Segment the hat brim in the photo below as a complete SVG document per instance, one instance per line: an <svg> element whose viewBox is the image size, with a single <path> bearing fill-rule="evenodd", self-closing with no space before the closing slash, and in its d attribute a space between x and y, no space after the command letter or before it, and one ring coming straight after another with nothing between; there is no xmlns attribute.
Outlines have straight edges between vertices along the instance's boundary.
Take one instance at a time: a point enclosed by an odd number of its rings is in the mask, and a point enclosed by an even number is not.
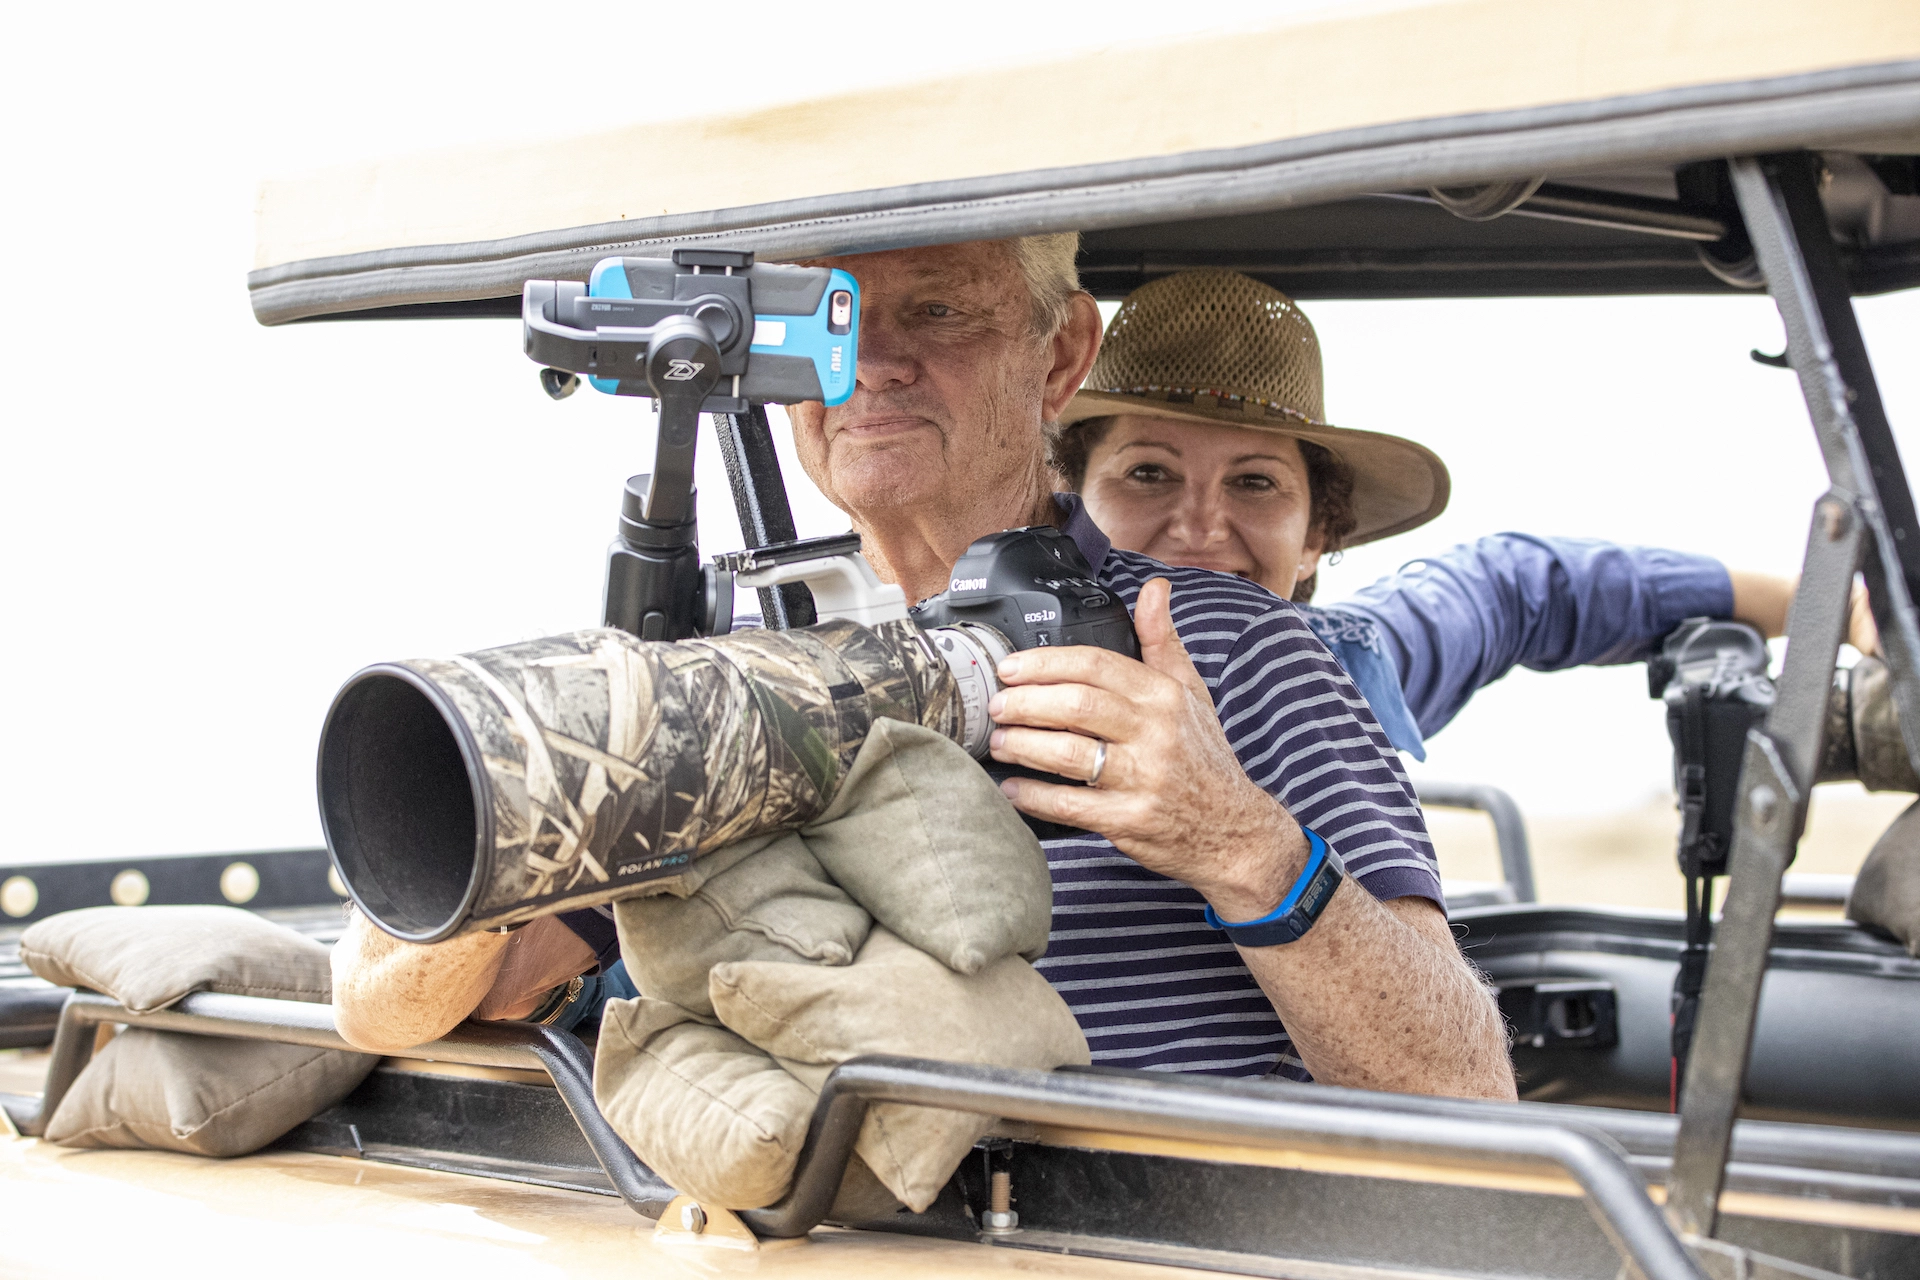
<svg viewBox="0 0 1920 1280"><path fill-rule="evenodd" d="M1450 476L1438 455L1416 442L1382 433L1345 429L1301 419L1275 420L1241 410L1210 407L1127 393L1081 390L1070 402L1058 421L1062 427L1091 418L1123 414L1236 427L1289 436L1325 447L1354 471L1353 508L1357 526L1344 542L1349 547L1414 529L1441 514L1450 498Z"/></svg>

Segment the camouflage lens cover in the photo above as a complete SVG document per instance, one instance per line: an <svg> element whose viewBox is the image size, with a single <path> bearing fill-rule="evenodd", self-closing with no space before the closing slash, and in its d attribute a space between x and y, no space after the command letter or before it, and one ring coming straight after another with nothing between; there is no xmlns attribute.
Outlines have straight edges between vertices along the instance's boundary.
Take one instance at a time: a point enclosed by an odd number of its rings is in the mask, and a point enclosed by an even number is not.
<svg viewBox="0 0 1920 1280"><path fill-rule="evenodd" d="M794 631L747 631L710 639L658 644L610 628L581 631L454 657L397 664L431 682L457 712L481 757L493 830L490 846L478 849L480 883L469 917L454 932L491 928L674 886L699 856L747 837L802 826L828 808L876 718L915 722L958 740L962 714L952 676L911 621L870 628L838 620Z"/></svg>

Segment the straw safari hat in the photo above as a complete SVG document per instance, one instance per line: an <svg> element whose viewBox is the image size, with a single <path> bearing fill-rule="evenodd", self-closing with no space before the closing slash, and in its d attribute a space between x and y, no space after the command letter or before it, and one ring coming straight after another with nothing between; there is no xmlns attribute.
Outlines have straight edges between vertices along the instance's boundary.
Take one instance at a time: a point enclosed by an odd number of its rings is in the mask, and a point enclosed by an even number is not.
<svg viewBox="0 0 1920 1280"><path fill-rule="evenodd" d="M1284 293L1229 270L1186 271L1142 286L1127 297L1112 320L1088 379L1059 418L1062 426L1098 416L1132 414L1270 431L1324 446L1354 472L1352 504L1357 524L1346 545L1355 545L1412 529L1439 515L1449 499L1450 478L1441 458L1420 444L1391 435L1333 427L1324 420L1322 367L1317 338L1309 320Z"/></svg>

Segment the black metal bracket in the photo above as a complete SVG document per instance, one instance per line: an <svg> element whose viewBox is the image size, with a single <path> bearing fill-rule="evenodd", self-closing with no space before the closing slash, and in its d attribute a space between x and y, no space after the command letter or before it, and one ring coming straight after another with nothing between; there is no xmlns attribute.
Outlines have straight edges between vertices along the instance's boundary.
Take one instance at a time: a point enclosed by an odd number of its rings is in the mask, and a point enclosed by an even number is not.
<svg viewBox="0 0 1920 1280"><path fill-rule="evenodd" d="M1609 982L1580 979L1529 979L1501 984L1498 991L1499 1009L1507 1021L1513 1043L1535 1049L1607 1050L1618 1045L1618 1002L1616 986Z"/></svg>
<svg viewBox="0 0 1920 1280"><path fill-rule="evenodd" d="M751 550L796 541L797 531L765 407L756 405L741 413L714 414L713 419L746 549ZM787 629L810 625L817 621L813 598L805 584L794 583L759 590L763 620L770 629Z"/></svg>
<svg viewBox="0 0 1920 1280"><path fill-rule="evenodd" d="M603 605L603 625L620 628L649 641L682 639L708 631L716 621L704 616L702 584L694 487L694 462L700 410L720 381L721 359L717 343L705 322L693 316L671 316L655 324L645 354L645 375L657 396L658 414L653 471L647 476L629 479L623 499L619 536L609 549Z"/></svg>
<svg viewBox="0 0 1920 1280"><path fill-rule="evenodd" d="M1708 967L1685 1085L1666 1212L1683 1235L1714 1235L1732 1125L1739 1108L1783 874L1802 834L1806 801L1818 769L1832 666L1845 631L1853 575L1864 568L1894 687L1894 700L1910 755L1920 760L1920 627L1912 604L1920 584L1920 523L1879 395L1818 189L1818 157L1797 153L1731 161L1732 182L1758 261L1787 330L1787 358L1798 376L1833 487L1815 506L1802 577L1790 616L1788 651L1775 702L1764 728L1751 734L1739 785L1727 902Z"/></svg>

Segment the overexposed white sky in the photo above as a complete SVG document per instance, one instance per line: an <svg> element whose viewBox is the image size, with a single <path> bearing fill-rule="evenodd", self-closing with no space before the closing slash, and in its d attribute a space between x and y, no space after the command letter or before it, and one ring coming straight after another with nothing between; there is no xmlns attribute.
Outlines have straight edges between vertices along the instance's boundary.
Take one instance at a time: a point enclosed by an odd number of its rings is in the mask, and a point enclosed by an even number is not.
<svg viewBox="0 0 1920 1280"><path fill-rule="evenodd" d="M11 17L0 93L10 197L0 208L12 298L5 314L0 662L9 675L0 759L11 820L0 863L314 844L313 743L334 688L359 665L387 658L468 650L597 623L602 563L622 480L651 456L644 404L583 393L556 405L540 392L511 320L255 326L246 301L253 190L258 178L381 153L712 111L718 67L731 66L723 101L742 107L817 93L824 76L894 80L1328 7L1326 3L1178 6L973 3L964 14L863 0L833 6L729 5L737 30L700 15L716 44L673 46L655 6L611 6L571 26L562 11L523 5L33 6ZM1780 349L1780 326L1766 298L1309 303L1327 355L1328 408L1336 423L1417 436L1450 462L1453 507L1425 530L1356 551L1321 576L1327 601L1406 560L1500 528L1694 548L1746 567L1792 572L1822 478L1793 377L1749 362L1748 348ZM1427 774L1504 784L1533 812L1595 812L1635 806L1666 787L1665 732L1637 667L1548 677L1519 674L1488 690L1432 745ZM1920 297L1865 299L1859 307L1896 428L1920 421ZM709 551L740 545L716 455L705 453L701 513ZM804 534L845 528L788 461Z"/></svg>

